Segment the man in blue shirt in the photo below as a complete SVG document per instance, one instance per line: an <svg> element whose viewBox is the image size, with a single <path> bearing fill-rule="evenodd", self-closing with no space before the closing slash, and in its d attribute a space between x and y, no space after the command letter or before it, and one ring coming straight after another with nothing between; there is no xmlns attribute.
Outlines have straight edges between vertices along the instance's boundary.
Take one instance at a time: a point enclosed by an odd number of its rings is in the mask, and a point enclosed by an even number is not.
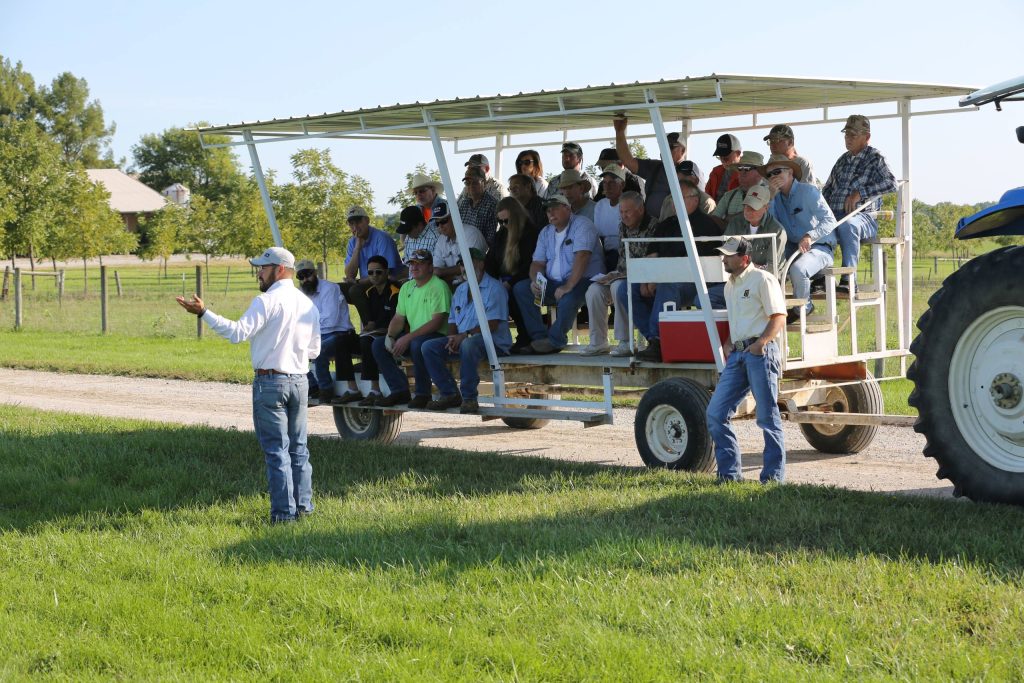
<svg viewBox="0 0 1024 683"><path fill-rule="evenodd" d="M394 240L386 233L370 226L368 213L361 206L352 206L347 213L347 220L352 236L347 245L345 263L345 280L341 285L341 291L349 302L356 307L361 319L366 318L367 306L365 290L372 284L367 274L369 259L373 256L381 256L387 259L392 278L399 279L403 275L402 262Z"/></svg>
<svg viewBox="0 0 1024 683"><path fill-rule="evenodd" d="M472 414L478 412L479 365L487 354L476 309L468 282L463 282L454 293L448 319L449 333L447 337L425 341L422 347L423 358L433 383L439 388L440 396L426 405L426 409L439 411L461 406L461 414ZM474 246L469 249L479 285L488 325L497 355L508 355L513 345L508 322L508 297L503 285L484 271L485 253ZM460 392L446 363L454 357L460 360ZM465 264L460 262L465 278Z"/></svg>
<svg viewBox="0 0 1024 683"><path fill-rule="evenodd" d="M816 186L800 182L802 171L797 162L783 155L772 155L761 171L766 178L773 195L768 211L785 229L787 240L784 253L786 259L798 251L802 253L790 267L789 274L793 287L793 298L807 300L806 309L808 314L815 309L810 300L810 278L833 263L833 253L836 243L836 219ZM792 323L799 319L799 308L795 307L788 312L787 323Z"/></svg>
<svg viewBox="0 0 1024 683"><path fill-rule="evenodd" d="M860 204L873 199L873 205L838 226L837 230L839 243L842 250L842 266L847 267L856 267L859 260L861 242L874 239L878 233L877 212L881 205L881 195L897 191L897 182L883 155L876 149L869 146L870 136L870 121L865 116L856 114L849 117L843 130L847 150L837 161L822 191L824 197L835 216L840 219L856 209ZM839 289L848 291L848 281L845 275Z"/></svg>
<svg viewBox="0 0 1024 683"><path fill-rule="evenodd" d="M585 299L585 295L592 278L603 271L603 254L593 222L586 218L572 213L569 201L564 195L556 194L544 202L549 224L540 232L530 268L530 277L513 285L513 294L520 308L531 342L518 353L556 353L567 345L567 336ZM556 306L556 319L549 330L541 320L540 305ZM538 279L539 274L544 276L546 287Z"/></svg>

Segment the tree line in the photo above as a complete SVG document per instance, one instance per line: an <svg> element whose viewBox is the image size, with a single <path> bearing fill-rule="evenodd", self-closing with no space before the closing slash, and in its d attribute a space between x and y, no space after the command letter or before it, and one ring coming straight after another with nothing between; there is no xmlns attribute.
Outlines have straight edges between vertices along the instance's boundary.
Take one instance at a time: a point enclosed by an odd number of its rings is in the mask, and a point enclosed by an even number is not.
<svg viewBox="0 0 1024 683"><path fill-rule="evenodd" d="M0 55L0 247L6 257L26 256L35 261L101 258L104 254L129 253L165 262L174 253L201 253L207 258L224 255L255 256L272 240L255 179L244 171L231 147L203 148L193 128L205 122L144 135L131 149L132 160L115 160L109 145L116 125L106 122L100 102L90 99L87 81L65 71L47 85L38 85L25 69ZM328 262L340 262L349 234L344 212L356 203L372 213L373 191L366 179L338 168L326 149L302 149L291 156L291 178L280 183L273 172L266 174L268 188L284 241L295 254ZM140 221L138 234L126 232L120 216L109 208L107 190L89 180L84 169L117 167L137 175L140 181L158 192L177 182L191 190L191 202L183 208L173 204ZM915 250L920 254L950 251L957 219L988 205L928 204L914 200ZM387 200L396 209L413 202L410 184L415 172L438 177L422 163L406 176L406 185ZM209 144L228 142L227 136L207 136ZM885 197L886 208L894 208L895 198Z"/></svg>

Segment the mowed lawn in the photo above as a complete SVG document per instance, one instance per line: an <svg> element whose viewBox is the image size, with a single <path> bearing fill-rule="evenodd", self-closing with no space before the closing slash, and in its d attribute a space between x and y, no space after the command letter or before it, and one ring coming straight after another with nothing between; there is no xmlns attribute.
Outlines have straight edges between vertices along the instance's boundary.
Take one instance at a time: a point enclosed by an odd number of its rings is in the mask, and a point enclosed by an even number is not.
<svg viewBox="0 0 1024 683"><path fill-rule="evenodd" d="M261 457L252 434L59 414L0 406L0 679L35 677L152 680L668 680L975 679L1020 680L1024 675L1020 644L1024 639L1024 511L1015 508L797 486L714 486L710 477L411 447L375 447L318 438L312 441L316 514L295 526L269 527Z"/></svg>

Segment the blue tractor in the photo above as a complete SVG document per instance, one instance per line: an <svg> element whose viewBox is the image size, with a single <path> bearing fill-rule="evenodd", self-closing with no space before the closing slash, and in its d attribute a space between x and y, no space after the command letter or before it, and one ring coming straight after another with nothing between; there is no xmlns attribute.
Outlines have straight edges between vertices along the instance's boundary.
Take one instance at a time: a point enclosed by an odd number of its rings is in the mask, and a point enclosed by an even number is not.
<svg viewBox="0 0 1024 683"><path fill-rule="evenodd" d="M1024 505L1024 246L1003 247L971 260L947 278L929 301L929 308L917 322L920 333L909 348L916 357L907 375L916 384L908 402L920 412L914 429L926 437L925 455L938 461L937 477L952 480L955 494L974 500ZM1024 186L1006 192L997 204L958 221L956 239L1024 234ZM1004 101L1024 100L1024 76L976 92L960 100L961 107L994 103L998 111ZM1016 129L1017 139L1024 144L1024 125Z"/></svg>

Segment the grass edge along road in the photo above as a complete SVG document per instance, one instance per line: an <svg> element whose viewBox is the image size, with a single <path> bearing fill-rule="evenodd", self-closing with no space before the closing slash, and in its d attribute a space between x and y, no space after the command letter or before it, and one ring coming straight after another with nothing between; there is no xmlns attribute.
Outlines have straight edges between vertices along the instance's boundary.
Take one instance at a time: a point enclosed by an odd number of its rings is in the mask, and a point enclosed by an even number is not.
<svg viewBox="0 0 1024 683"><path fill-rule="evenodd" d="M268 527L263 464L253 435L239 432L52 413L0 406L4 446L0 451L0 604L5 605L0 678L26 676L233 679L243 676L292 679L356 678L403 680L662 680L697 677L776 679L891 678L1020 680L1024 662L1017 654L1024 635L1024 527L1021 509L801 486L714 486L710 477L405 446L371 448L334 439L312 439L317 512L298 526Z"/></svg>

